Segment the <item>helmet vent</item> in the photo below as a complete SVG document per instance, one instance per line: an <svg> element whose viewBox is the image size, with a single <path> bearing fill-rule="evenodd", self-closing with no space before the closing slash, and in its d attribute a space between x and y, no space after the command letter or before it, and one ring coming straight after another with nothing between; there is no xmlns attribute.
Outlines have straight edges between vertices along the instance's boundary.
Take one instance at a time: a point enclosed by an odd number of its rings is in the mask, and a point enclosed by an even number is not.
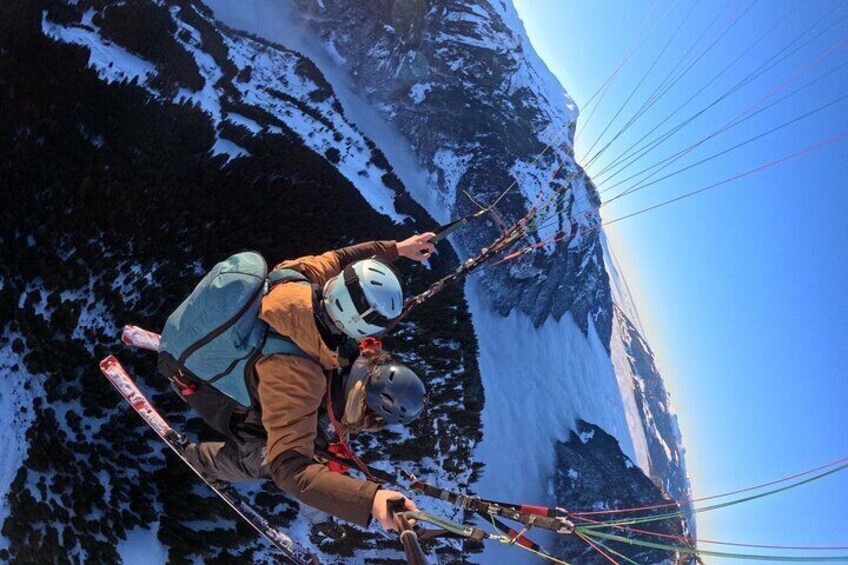
<svg viewBox="0 0 848 565"><path fill-rule="evenodd" d="M335 305L338 309L340 312L344 312L343 308L338 298L335 301Z"/></svg>
<svg viewBox="0 0 848 565"><path fill-rule="evenodd" d="M371 280L370 283L375 286L384 286L383 283L380 282L375 280Z"/></svg>
<svg viewBox="0 0 848 565"><path fill-rule="evenodd" d="M373 267L368 267L368 270L371 271L376 272L380 274L385 276L386 274L385 272L380 270Z"/></svg>
<svg viewBox="0 0 848 565"><path fill-rule="evenodd" d="M395 301L394 296L391 300L391 310L394 310L395 308Z"/></svg>
<svg viewBox="0 0 848 565"><path fill-rule="evenodd" d="M388 378L390 382L392 382L394 378L396 370L392 369L389 374L389 376Z"/></svg>

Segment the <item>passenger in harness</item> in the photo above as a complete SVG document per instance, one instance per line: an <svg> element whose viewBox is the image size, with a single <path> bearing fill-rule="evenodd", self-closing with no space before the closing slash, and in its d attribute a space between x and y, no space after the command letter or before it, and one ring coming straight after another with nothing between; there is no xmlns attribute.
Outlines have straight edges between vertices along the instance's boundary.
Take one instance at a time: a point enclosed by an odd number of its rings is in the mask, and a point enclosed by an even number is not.
<svg viewBox="0 0 848 565"><path fill-rule="evenodd" d="M254 253L239 254L217 265L169 318L160 343L159 367L211 427L228 437L227 442L193 446L187 451L192 463L212 479L230 482L272 479L279 488L298 499L303 505L364 527L374 518L387 530L396 527L388 511L388 500L403 499L406 509L417 510L414 503L396 491L385 489L373 481L357 479L329 469L351 454L334 445L345 445L349 433L389 423L406 423L417 417L424 405L424 386L409 368L391 362L379 347L365 343L362 354L345 375L340 374L339 348L350 339L359 341L382 332L403 310L402 286L390 264L400 256L422 262L434 251L431 232L400 241L374 241L280 263L268 274L263 258ZM333 433L326 437L321 420L325 414Z"/></svg>
<svg viewBox="0 0 848 565"><path fill-rule="evenodd" d="M406 425L418 418L426 405L426 392L424 384L410 368L393 361L390 355L382 349L382 343L374 338L367 338L357 345L344 344L340 353L340 370L331 375L327 396L319 410L318 425L314 443L314 459L325 464L331 472L347 473L348 468L362 463L348 445L350 435L362 431L377 432L387 425L399 424ZM259 430L242 429L241 439L188 445L186 454L190 461L208 480L226 482L246 482L272 479L265 459L267 438L265 432L250 434ZM339 542L347 536L345 528L334 521L332 515L302 503L301 512L313 525L314 532L313 541L320 542L323 537ZM180 391L189 402L196 389L185 387Z"/></svg>

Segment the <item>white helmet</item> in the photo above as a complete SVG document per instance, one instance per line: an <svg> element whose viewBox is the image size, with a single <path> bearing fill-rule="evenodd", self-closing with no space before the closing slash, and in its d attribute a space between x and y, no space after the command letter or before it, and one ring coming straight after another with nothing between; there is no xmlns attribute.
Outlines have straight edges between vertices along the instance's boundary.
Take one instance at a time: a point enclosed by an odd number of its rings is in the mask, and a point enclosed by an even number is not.
<svg viewBox="0 0 848 565"><path fill-rule="evenodd" d="M391 321L400 315L403 307L403 295L400 281L391 266L387 263L378 259L366 259L347 266L342 273L332 278L325 284L323 293L325 308L330 318L337 328L350 337L358 339L384 331Z"/></svg>

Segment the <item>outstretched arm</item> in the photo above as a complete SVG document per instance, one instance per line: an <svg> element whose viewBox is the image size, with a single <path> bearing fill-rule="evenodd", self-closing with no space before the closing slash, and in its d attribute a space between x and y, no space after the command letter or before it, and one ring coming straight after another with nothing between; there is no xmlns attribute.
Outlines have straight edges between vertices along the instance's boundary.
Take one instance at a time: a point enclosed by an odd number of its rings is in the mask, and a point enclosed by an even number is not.
<svg viewBox="0 0 848 565"><path fill-rule="evenodd" d="M280 264L277 268L290 268L302 272L315 282L322 285L331 278L337 275L347 266L355 262L376 256L387 261L393 262L400 257L404 257L417 261L422 261L428 259L434 250L434 245L428 241L435 235L429 232L424 234L416 235L399 242L389 240L383 241L374 241L362 243L327 252L316 256L307 256Z"/></svg>
<svg viewBox="0 0 848 565"><path fill-rule="evenodd" d="M399 257L404 257L417 261L424 261L430 257L436 246L429 241L436 235L431 232L415 235L399 242L391 241L375 241L347 247L330 252L330 254L335 254L339 267L339 271L343 270L348 264L374 256L390 261L394 261Z"/></svg>
<svg viewBox="0 0 848 565"><path fill-rule="evenodd" d="M326 390L326 379L319 366L311 361L293 356L272 355L262 358L256 365L258 381L257 392L262 409L262 422L268 436L266 457L273 480L281 489L309 505L360 525L366 525L370 519L372 502L379 485L330 472L324 465L315 463L312 459L318 424L318 411Z"/></svg>
<svg viewBox="0 0 848 565"><path fill-rule="evenodd" d="M400 494L380 488L377 484L332 472L324 465L314 462L312 458L317 427L317 412L326 391L326 379L318 367L310 361L291 356L272 355L257 362L258 394L262 409L262 421L268 435L267 458L271 475L277 486L306 504L340 518L366 527L373 515L384 527L393 525L387 515L386 503L389 498L404 498ZM414 504L407 500L407 508L414 509Z"/></svg>
<svg viewBox="0 0 848 565"><path fill-rule="evenodd" d="M269 468L272 478L279 488L293 496L302 502L344 520L366 527L370 522L373 504L376 494L380 489L377 484L330 471L325 465L317 463L295 451L286 451L272 461Z"/></svg>

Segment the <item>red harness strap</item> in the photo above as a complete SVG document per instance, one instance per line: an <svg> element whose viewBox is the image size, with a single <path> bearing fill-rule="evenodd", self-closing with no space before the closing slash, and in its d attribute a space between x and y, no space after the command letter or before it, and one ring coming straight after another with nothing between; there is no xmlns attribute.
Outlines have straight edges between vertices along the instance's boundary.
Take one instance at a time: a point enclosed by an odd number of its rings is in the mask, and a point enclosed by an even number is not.
<svg viewBox="0 0 848 565"><path fill-rule="evenodd" d="M194 394L198 388L198 384L191 384L182 382L178 377L179 373L171 376L170 379L179 389L181 396L185 397Z"/></svg>
<svg viewBox="0 0 848 565"><path fill-rule="evenodd" d="M353 455L347 447L340 443L330 443L326 450L331 454L339 458L351 461ZM343 474L346 474L350 467L350 466L336 459L329 459L326 463L327 468L331 471Z"/></svg>

